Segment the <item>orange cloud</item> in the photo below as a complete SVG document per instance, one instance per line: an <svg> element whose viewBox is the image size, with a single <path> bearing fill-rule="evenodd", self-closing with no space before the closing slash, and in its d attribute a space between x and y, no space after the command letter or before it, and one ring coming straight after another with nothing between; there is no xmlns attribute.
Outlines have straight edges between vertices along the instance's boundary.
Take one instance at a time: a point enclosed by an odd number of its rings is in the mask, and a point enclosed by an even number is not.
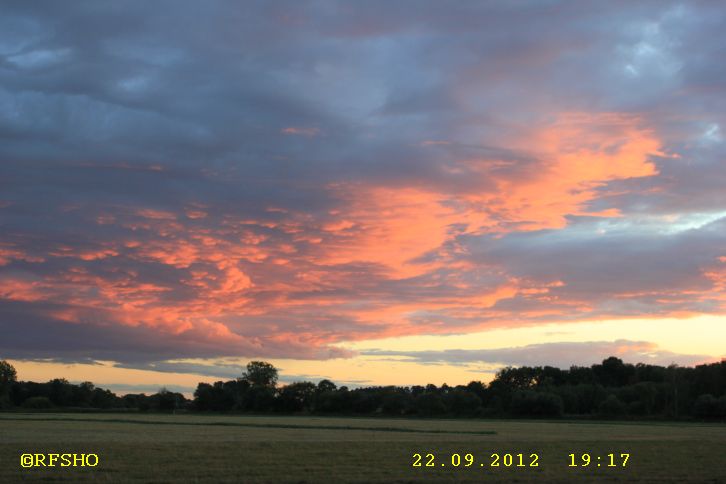
<svg viewBox="0 0 726 484"><path fill-rule="evenodd" d="M651 160L651 156L664 156L661 142L650 129L643 127L643 121L636 116L613 113L592 114L586 113L564 113L553 122L519 134L515 139L508 140L508 146L517 147L537 160L524 174L510 175L506 169L512 163L486 159L469 159L462 162L469 171L493 179L497 187L494 193L465 195L465 199L471 206L490 212L499 222L498 229L513 230L535 230L565 227L567 215L614 217L620 215L617 209L594 212L587 209L587 204L597 198L596 190L611 181L657 175L657 169Z"/></svg>
<svg viewBox="0 0 726 484"><path fill-rule="evenodd" d="M726 304L726 256L722 256L718 258L718 263L704 271L704 275L712 281L713 285L713 291L717 294L721 295L720 299Z"/></svg>
<svg viewBox="0 0 726 484"><path fill-rule="evenodd" d="M459 239L463 235L500 237L509 232L563 228L571 215L618 216L617 210L593 211L588 206L598 197L598 190L611 181L657 175L651 156L664 156L659 139L637 117L614 114L563 114L556 121L518 133L508 144L527 154L527 170L516 169L506 160L464 159L454 164L455 172L474 181L472 190L436 184L351 182L330 183L323 188L332 205L327 211L310 212L292 207L267 206L260 219L213 212L214 207L188 203L179 213L154 208L105 210L101 221L127 230L125 237L86 248L59 246L48 253L71 264L62 271L31 280L12 278L0 296L9 300L57 302L71 308L54 310L56 319L81 321L100 311L116 324L151 327L179 337L202 338L261 348L268 344L299 347L327 345L337 341L422 333L434 334L481 328L496 320L498 325L525 324L528 320L561 318L566 311L585 315L595 309L591 301L567 297L562 280L532 280L507 274L507 268L475 262ZM0 248L0 264L28 256L14 247ZM716 268L706 273L718 288L723 286L722 270ZM164 277L151 277L139 269L148 263L153 270ZM306 134L290 127L286 134Z"/></svg>
<svg viewBox="0 0 726 484"><path fill-rule="evenodd" d="M44 262L45 259L43 257L35 256L30 255L19 249L12 247L4 247L0 246L0 267L8 264L14 260L22 260L28 262L36 262L34 263Z"/></svg>

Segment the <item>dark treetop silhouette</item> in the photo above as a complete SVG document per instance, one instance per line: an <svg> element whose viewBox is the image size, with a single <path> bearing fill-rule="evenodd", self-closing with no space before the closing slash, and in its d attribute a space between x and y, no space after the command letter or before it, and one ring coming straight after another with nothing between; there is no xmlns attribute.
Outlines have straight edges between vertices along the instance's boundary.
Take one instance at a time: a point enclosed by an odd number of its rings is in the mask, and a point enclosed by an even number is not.
<svg viewBox="0 0 726 484"><path fill-rule="evenodd" d="M329 380L317 382L296 382L281 386L277 385L278 371L272 364L258 361L250 362L242 376L234 380L198 384L192 400L162 388L156 395L128 394L120 397L89 382L73 384L64 379L54 379L46 383L17 381L15 369L5 361L0 361L0 409L112 409L170 411L178 410L228 412L348 414L401 416L494 417L544 417L579 416L600 418L661 419L687 418L710 419L726 419L726 361L690 367L627 364L615 357L609 357L601 363L586 367L574 366L567 370L546 366L507 368L500 370L489 384L474 380L466 385L387 386L355 388L339 387Z"/></svg>

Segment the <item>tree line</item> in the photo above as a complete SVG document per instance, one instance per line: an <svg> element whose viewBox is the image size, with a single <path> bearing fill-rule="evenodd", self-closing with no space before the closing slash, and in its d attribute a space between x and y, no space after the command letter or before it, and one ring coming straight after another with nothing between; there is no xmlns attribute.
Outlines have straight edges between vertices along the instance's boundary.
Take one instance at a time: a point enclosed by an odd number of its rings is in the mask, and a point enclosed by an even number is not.
<svg viewBox="0 0 726 484"><path fill-rule="evenodd" d="M198 384L192 399L164 389L154 394L128 394L120 397L110 391L95 387L92 383L71 384L66 379L54 379L46 383L17 381L15 369L8 363L0 360L0 409L84 408L89 409L122 409L140 411L252 412L259 413L452 417L556 418L564 416L573 417L649 419L709 419L726 420L726 361L692 367L627 364L615 357L610 357L589 367L573 366L567 370L548 366L507 367L499 371L491 382L472 381L466 385L380 386L349 388L325 379L316 383L307 381L278 385L278 371L271 363L250 361L241 377L232 380Z"/></svg>

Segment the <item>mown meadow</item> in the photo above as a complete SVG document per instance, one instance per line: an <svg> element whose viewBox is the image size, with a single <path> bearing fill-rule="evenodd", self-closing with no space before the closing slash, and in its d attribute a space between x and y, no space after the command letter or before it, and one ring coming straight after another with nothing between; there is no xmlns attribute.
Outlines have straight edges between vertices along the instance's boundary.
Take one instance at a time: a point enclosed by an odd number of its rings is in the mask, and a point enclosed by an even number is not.
<svg viewBox="0 0 726 484"><path fill-rule="evenodd" d="M247 416L86 413L0 413L0 482L144 482L148 483L289 482L592 482L605 480L615 482L726 482L726 424L547 421L411 419ZM20 457L23 453L95 453L100 458L96 467L51 467L21 468ZM630 455L623 468L621 454ZM578 467L571 467L573 453ZM612 453L615 466L609 466Z"/></svg>

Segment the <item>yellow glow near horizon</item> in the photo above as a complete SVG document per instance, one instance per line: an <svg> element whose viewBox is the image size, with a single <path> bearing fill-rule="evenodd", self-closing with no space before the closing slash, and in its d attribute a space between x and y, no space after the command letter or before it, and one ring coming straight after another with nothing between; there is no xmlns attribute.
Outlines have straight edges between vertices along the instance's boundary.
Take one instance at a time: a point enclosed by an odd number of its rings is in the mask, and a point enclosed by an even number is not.
<svg viewBox="0 0 726 484"><path fill-rule="evenodd" d="M140 387L153 387L174 386L194 387L199 381L206 381L209 377L194 374L172 373L114 367L112 362L101 362L97 364L68 364L40 361L27 361L10 359L9 362L16 368L19 380L44 382L56 378L65 378L72 382L90 381L99 387L116 384L127 385L134 385ZM127 392L118 392L122 394Z"/></svg>
<svg viewBox="0 0 726 484"><path fill-rule="evenodd" d="M387 351L416 351L458 349L488 349L511 348L543 343L612 341L623 339L655 343L661 350L681 354L709 355L715 362L726 355L723 343L726 339L726 317L704 315L685 319L670 318L658 319L632 319L548 324L529 327L498 329L462 335L409 336L344 343L340 345L358 352L375 349ZM240 373L247 362L254 359L265 359L280 369L281 380L317 380L328 378L339 384L364 385L461 384L474 380L488 381L502 365L486 362L458 364L444 363L424 364L393 356L359 355L352 358L324 360L304 360L265 358L228 358L211 360L193 359L179 361L206 365L233 364L240 366ZM22 380L44 381L60 377L73 381L91 380L98 386L119 384L146 387L178 386L192 388L199 382L211 382L229 377L215 377L192 373L175 373L114 367L112 361L95 364L66 364L47 362L11 360Z"/></svg>
<svg viewBox="0 0 726 484"><path fill-rule="evenodd" d="M577 322L540 323L536 326L496 329L474 333L455 335L409 336L345 343L346 347L356 351L371 349L379 349L405 351L419 351L435 349L491 349L507 347L517 347L540 343L563 342L612 341L620 339L653 342L663 349L683 354L705 354L719 358L726 355L726 349L723 343L726 339L726 316L700 315L688 318L629 319Z"/></svg>

